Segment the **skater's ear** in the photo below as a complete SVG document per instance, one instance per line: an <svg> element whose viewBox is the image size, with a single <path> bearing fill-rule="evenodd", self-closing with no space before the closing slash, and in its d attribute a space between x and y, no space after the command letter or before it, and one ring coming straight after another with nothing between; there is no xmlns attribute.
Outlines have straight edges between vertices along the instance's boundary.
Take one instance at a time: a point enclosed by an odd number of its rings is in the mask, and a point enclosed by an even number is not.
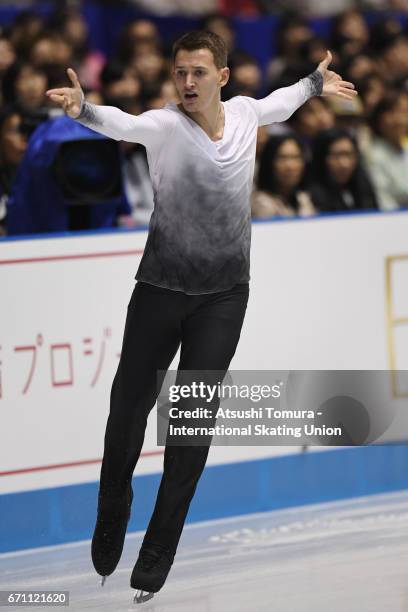
<svg viewBox="0 0 408 612"><path fill-rule="evenodd" d="M225 67L219 70L219 83L220 87L224 87L228 82L230 77L230 69L227 67Z"/></svg>

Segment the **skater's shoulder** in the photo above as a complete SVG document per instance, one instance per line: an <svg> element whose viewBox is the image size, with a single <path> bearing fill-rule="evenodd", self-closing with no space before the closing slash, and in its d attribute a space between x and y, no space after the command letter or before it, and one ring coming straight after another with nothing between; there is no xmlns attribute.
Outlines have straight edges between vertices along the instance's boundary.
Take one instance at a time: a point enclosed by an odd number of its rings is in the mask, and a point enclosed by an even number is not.
<svg viewBox="0 0 408 612"><path fill-rule="evenodd" d="M235 113L240 116L246 118L252 117L257 118L258 115L256 106L257 104L257 100L248 96L242 95L238 95L231 98L224 103L230 111Z"/></svg>
<svg viewBox="0 0 408 612"><path fill-rule="evenodd" d="M148 110L143 112L139 117L142 117L159 125L163 128L170 128L174 126L177 122L176 114L168 104L162 108Z"/></svg>

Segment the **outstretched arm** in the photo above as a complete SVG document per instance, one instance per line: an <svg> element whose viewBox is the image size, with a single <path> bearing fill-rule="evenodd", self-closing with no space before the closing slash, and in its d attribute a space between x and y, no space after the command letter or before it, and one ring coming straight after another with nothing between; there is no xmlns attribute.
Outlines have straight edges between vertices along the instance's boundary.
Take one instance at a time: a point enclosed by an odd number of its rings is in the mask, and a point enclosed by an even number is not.
<svg viewBox="0 0 408 612"><path fill-rule="evenodd" d="M91 104L86 100L78 78L73 69L68 68L67 73L73 86L48 90L47 95L51 100L61 106L67 115L84 125L98 132L116 140L123 140L140 143L146 146L153 145L163 137L163 126L157 116L147 113L137 116L122 111L116 107Z"/></svg>
<svg viewBox="0 0 408 612"><path fill-rule="evenodd" d="M267 125L271 123L285 121L307 100L311 97L316 96L335 96L350 99L357 95L353 83L345 81L335 72L328 70L328 66L332 60L331 51L327 51L326 58L320 63L315 71L291 86L278 89L263 99L255 100L255 107L259 120L259 125Z"/></svg>

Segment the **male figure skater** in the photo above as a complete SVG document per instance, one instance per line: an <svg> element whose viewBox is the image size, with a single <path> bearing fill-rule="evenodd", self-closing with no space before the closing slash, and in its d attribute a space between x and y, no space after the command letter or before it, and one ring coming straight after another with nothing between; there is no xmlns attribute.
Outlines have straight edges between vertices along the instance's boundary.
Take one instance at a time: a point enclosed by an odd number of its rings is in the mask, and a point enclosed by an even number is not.
<svg viewBox="0 0 408 612"><path fill-rule="evenodd" d="M313 73L291 86L280 89L259 101L242 95L221 103L221 88L228 82L227 51L223 40L214 33L195 31L182 36L173 46L173 74L181 103L133 116L115 108L90 104L85 99L75 71L67 69L73 87L49 90L47 95L71 117L94 130L114 139L140 143L146 146L155 199L146 246L136 276L137 281L128 306L121 357L113 383L100 482L97 520L92 543L92 559L97 572L104 577L114 572L121 556L132 499L131 478L142 448L147 419L159 392L156 379L158 370L167 370L181 344L179 370L214 370L226 372L237 347L249 295L249 265L251 222L249 199L252 187L258 126L284 121L312 95L334 95L350 100L355 94L354 85L328 69L331 58L330 51ZM172 564L189 506L207 459L209 446L165 446L163 474L154 510L131 579L131 587L149 592L138 596L137 601L145 600L162 587Z"/></svg>

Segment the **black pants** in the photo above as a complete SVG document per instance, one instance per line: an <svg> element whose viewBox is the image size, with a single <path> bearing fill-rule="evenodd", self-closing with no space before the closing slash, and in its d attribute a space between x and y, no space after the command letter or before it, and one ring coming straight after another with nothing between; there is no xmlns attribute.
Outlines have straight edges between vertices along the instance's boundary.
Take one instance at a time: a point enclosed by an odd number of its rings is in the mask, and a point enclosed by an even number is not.
<svg viewBox="0 0 408 612"><path fill-rule="evenodd" d="M156 401L159 391L157 383L157 370L167 371L181 343L179 370L217 370L226 372L237 347L249 295L249 283L236 285L231 289L206 295L188 295L183 292L161 288L145 283L137 282L128 307L120 362L112 385L110 411L106 427L104 455L101 471L100 495L122 495L129 485L142 448L148 416ZM175 553L190 503L207 459L209 446L166 446L164 456L164 470L154 510L143 543L154 543L169 547ZM134 503L140 503L136 495Z"/></svg>

